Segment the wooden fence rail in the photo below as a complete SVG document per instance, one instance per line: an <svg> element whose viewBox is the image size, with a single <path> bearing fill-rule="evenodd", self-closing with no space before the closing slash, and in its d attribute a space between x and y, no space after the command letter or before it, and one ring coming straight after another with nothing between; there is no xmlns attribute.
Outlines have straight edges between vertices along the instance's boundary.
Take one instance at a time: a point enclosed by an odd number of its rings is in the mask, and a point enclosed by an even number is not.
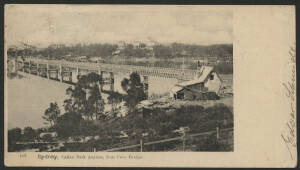
<svg viewBox="0 0 300 170"><path fill-rule="evenodd" d="M171 138L161 140L148 142L144 143L141 140L141 143L139 144L132 145L120 147L114 148L98 151L97 152L110 152L122 150L126 149L130 149L140 147L142 152L142 150L143 146L152 145L162 143L179 140L183 140L183 137L182 136ZM192 134L187 135L186 138L190 137L194 137L201 136L210 135L216 133L218 139L219 133L233 130L233 128L220 129L219 131L218 127L216 130L212 130L212 131L198 133ZM17 142L16 144L22 145L33 144L51 144L70 143L82 143L84 142L77 141L74 141L70 142ZM96 148L95 150L94 148L94 152L96 152Z"/></svg>
<svg viewBox="0 0 300 170"><path fill-rule="evenodd" d="M113 148L105 150L97 151L100 152L108 152L117 151L121 150L134 148L138 147L142 147L144 144L144 146L167 142L179 140L182 140L182 137L177 137L173 138L165 139L162 140L154 141L141 144L138 144L127 146L115 148ZM187 135L190 137L202 136L209 135L215 133L220 133L216 131L218 131L214 130L212 131L205 132L193 134ZM231 131L234 129L232 128L228 128L224 129L221 129L220 132Z"/></svg>

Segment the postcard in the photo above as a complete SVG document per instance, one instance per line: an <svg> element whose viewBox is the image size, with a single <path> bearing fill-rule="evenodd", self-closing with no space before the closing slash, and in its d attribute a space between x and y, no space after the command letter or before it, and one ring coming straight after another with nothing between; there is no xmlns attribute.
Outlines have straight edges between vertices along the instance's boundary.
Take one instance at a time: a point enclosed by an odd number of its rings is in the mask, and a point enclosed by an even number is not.
<svg viewBox="0 0 300 170"><path fill-rule="evenodd" d="M61 166L84 167L293 167L297 166L296 83L296 73L295 6L271 5L262 6L156 5L82 5L10 4L5 6L5 112L4 116L5 128L5 166Z"/></svg>

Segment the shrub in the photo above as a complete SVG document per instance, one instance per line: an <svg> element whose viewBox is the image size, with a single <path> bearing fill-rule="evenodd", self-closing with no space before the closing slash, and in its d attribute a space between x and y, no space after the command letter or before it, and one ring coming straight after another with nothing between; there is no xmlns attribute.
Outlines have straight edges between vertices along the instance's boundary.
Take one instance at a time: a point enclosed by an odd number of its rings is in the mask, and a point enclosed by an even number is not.
<svg viewBox="0 0 300 170"><path fill-rule="evenodd" d="M43 141L49 142L53 142L53 137L49 134L45 134L42 138Z"/></svg>
<svg viewBox="0 0 300 170"><path fill-rule="evenodd" d="M215 66L216 73L217 72L221 74L233 74L233 64L231 63L221 63Z"/></svg>
<svg viewBox="0 0 300 170"><path fill-rule="evenodd" d="M211 135L210 135L203 140L200 140L200 142L196 144L196 151L225 151L230 150L230 146L222 143L218 141L217 142L216 136L217 135L213 134Z"/></svg>
<svg viewBox="0 0 300 170"><path fill-rule="evenodd" d="M69 112L64 114L58 118L57 123L54 128L58 134L59 137L63 137L75 136L79 134L80 132L80 123L82 119L81 115L76 113Z"/></svg>

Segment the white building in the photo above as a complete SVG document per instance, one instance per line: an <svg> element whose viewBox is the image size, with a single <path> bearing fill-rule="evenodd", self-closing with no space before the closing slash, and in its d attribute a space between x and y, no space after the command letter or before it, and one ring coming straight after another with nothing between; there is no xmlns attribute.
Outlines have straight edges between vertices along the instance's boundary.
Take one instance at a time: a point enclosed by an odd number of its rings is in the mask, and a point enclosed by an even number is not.
<svg viewBox="0 0 300 170"><path fill-rule="evenodd" d="M183 82L175 85L171 90L170 95L176 99L185 99L189 100L206 99L218 99L218 95L220 91L222 83L222 81L219 75L215 72L213 67L207 66L202 66L199 73L195 77L193 80Z"/></svg>

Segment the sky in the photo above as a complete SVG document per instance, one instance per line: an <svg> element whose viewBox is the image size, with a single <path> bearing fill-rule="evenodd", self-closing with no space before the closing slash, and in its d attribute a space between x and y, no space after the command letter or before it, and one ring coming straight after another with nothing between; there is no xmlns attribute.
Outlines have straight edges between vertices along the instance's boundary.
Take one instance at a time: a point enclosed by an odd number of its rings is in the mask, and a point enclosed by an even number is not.
<svg viewBox="0 0 300 170"><path fill-rule="evenodd" d="M170 43L174 42L204 45L229 43L233 43L233 14L232 9L224 6L161 6L107 5L7 5L5 8L5 42L7 46L25 43L42 47L51 44L74 44L81 43L85 44L96 43L115 43L121 41L132 42L137 41L149 43L149 42Z"/></svg>

